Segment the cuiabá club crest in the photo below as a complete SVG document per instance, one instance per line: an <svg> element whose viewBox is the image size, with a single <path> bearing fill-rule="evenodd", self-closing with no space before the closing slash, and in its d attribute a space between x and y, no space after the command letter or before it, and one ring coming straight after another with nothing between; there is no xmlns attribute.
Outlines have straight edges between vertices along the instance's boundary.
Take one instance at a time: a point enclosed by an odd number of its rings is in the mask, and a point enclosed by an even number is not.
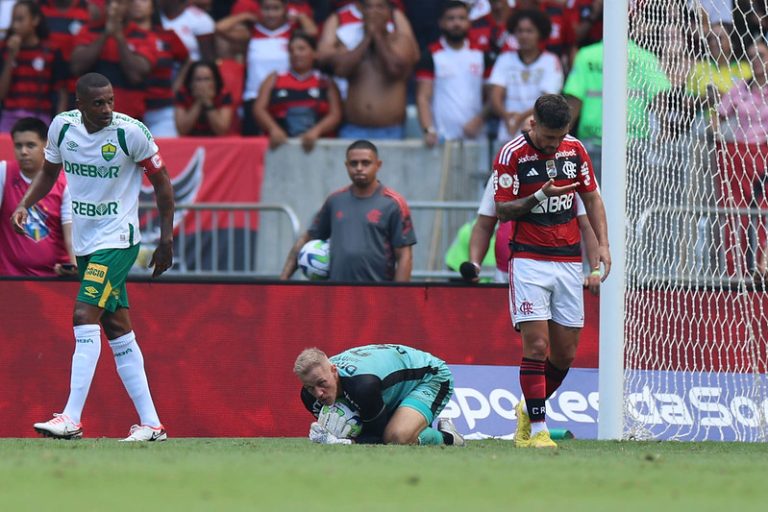
<svg viewBox="0 0 768 512"><path fill-rule="evenodd" d="M112 160L115 157L117 148L116 146L110 143L105 143L101 148L101 152L104 159L108 162Z"/></svg>

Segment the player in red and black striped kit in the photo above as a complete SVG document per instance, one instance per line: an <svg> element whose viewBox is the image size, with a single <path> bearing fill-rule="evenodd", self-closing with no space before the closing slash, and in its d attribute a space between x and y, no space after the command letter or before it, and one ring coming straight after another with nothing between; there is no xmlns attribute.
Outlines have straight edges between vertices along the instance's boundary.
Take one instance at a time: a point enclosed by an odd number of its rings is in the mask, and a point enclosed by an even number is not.
<svg viewBox="0 0 768 512"><path fill-rule="evenodd" d="M522 330L523 358L520 368L520 383L525 399L517 407L518 424L515 439L516 446L542 448L558 446L551 440L545 421L545 401L561 384L574 358L584 318L580 240L574 194L579 193L597 238L599 263L593 272L599 274L603 265L603 280L608 276L611 263L604 206L598 190L590 158L580 141L567 135L571 122L571 113L564 96L549 94L537 98L531 130L514 139L501 148L494 163L495 196L497 215L501 221L516 220L510 239L510 310L513 322Z"/></svg>

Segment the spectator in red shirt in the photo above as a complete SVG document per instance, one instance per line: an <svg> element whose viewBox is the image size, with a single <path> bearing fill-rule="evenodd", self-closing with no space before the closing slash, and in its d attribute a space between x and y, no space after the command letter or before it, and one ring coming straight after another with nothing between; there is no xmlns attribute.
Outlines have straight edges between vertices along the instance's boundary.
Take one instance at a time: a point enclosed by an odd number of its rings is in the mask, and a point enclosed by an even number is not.
<svg viewBox="0 0 768 512"><path fill-rule="evenodd" d="M65 59L69 59L74 46L75 36L93 19L88 3L84 0L41 0L39 3L41 11L45 16L50 32L49 38L51 45L60 50Z"/></svg>
<svg viewBox="0 0 768 512"><path fill-rule="evenodd" d="M242 47L245 54L246 74L242 97L244 104L243 134L250 135L258 133L254 109L255 102L262 83L271 72L283 73L289 69L288 43L293 32L299 28L313 37L317 34L317 28L311 18L303 14L292 20L289 14L287 0L259 0L259 12L255 15L252 9L248 10L242 4L237 13L218 22L216 28L218 34L237 47Z"/></svg>
<svg viewBox="0 0 768 512"><path fill-rule="evenodd" d="M341 120L341 98L334 82L314 68L316 47L316 39L298 30L291 37L289 44L290 70L284 73L272 73L265 80L261 87L254 108L256 120L265 132L269 134L271 147L275 148L284 143L288 137L301 137L303 148L308 152L313 149L317 138L334 133Z"/></svg>
<svg viewBox="0 0 768 512"><path fill-rule="evenodd" d="M491 68L500 52L507 46L510 34L507 30L507 23L512 13L512 10L507 0L490 0L490 12L474 21L469 36L471 41L480 47L487 48L488 60L488 64Z"/></svg>
<svg viewBox="0 0 768 512"><path fill-rule="evenodd" d="M142 120L145 110L145 81L156 64L158 42L155 35L130 21L127 15L128 0L109 0L106 5L106 20L104 24L92 26L82 30L77 38L70 65L73 74L79 76L89 72L94 72L104 75L112 83L116 100L115 109L131 117Z"/></svg>
<svg viewBox="0 0 768 512"><path fill-rule="evenodd" d="M575 33L576 43L580 47L596 43L602 40L603 26L603 8L604 0L573 0L571 7L569 7L570 14Z"/></svg>
<svg viewBox="0 0 768 512"><path fill-rule="evenodd" d="M217 66L211 62L197 61L190 66L184 80L183 86L177 94L175 116L177 130L180 135L195 136L214 136L227 134L230 130L233 112L231 95L224 89L222 78Z"/></svg>
<svg viewBox="0 0 768 512"><path fill-rule="evenodd" d="M61 52L64 62L70 62L75 43L76 37L85 26L90 22L100 18L101 14L100 9L91 2L90 4L84 0L40 0L39 5L46 19L50 32L49 38L50 44ZM59 78L66 83L67 101L66 110L75 108L75 87L76 77L72 76L67 66L63 66Z"/></svg>
<svg viewBox="0 0 768 512"><path fill-rule="evenodd" d="M76 261L72 246L72 213L71 200L65 174L61 172L48 194L28 211L28 215L23 227L23 236L19 236L9 222L0 222L0 276L77 276ZM11 129L15 157L15 161L0 161L0 218L7 219L28 190L33 180L42 170L45 159L44 154L48 129L45 123L35 118L22 118Z"/></svg>
<svg viewBox="0 0 768 512"><path fill-rule="evenodd" d="M174 100L179 80L173 80L177 76L185 72L189 62L189 54L187 48L173 30L163 28L159 12L155 9L153 0L132 0L129 11L129 18L143 30L153 32L158 38L157 54L158 58L157 64L152 70L146 82L146 93L145 100L146 112L143 121L154 137L174 137L178 135L175 122L174 105Z"/></svg>
<svg viewBox="0 0 768 512"><path fill-rule="evenodd" d="M21 0L16 3L12 12L12 24L0 52L0 99L3 103L4 107L0 121L0 132L8 132L17 120L27 117L35 117L47 123L51 120L54 107L52 98L57 94L56 112L65 108L66 96L63 90L63 83L58 80L63 60L60 53L49 45L47 40L49 32L45 19L36 2L29 0Z"/></svg>

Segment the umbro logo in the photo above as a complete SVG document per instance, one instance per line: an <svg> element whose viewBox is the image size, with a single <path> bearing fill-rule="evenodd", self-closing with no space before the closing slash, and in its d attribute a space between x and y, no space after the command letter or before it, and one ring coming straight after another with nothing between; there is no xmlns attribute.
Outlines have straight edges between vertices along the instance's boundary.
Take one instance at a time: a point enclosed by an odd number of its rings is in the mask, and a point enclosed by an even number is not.
<svg viewBox="0 0 768 512"><path fill-rule="evenodd" d="M536 170L532 168L526 175L526 177L540 176L539 175L539 174Z"/></svg>
<svg viewBox="0 0 768 512"><path fill-rule="evenodd" d="M66 145L67 149L71 151L76 152L79 147L79 146L76 142L72 141L68 141Z"/></svg>

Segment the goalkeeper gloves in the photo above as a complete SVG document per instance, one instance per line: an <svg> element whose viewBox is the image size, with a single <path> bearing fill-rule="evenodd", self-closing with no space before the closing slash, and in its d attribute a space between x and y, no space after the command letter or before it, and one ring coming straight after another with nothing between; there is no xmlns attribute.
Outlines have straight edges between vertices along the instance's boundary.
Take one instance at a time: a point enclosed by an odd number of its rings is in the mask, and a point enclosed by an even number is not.
<svg viewBox="0 0 768 512"><path fill-rule="evenodd" d="M309 439L313 442L321 444L341 444L348 445L353 443L350 439L343 439L335 436L316 422L312 422L309 433Z"/></svg>
<svg viewBox="0 0 768 512"><path fill-rule="evenodd" d="M317 423L334 436L340 438L348 438L353 426L348 420L351 419L346 415L344 410L340 408L332 406L323 406L318 416Z"/></svg>
<svg viewBox="0 0 768 512"><path fill-rule="evenodd" d="M473 262L467 261L461 264L459 269L463 279L469 282L474 282L478 281L480 269L479 265Z"/></svg>

